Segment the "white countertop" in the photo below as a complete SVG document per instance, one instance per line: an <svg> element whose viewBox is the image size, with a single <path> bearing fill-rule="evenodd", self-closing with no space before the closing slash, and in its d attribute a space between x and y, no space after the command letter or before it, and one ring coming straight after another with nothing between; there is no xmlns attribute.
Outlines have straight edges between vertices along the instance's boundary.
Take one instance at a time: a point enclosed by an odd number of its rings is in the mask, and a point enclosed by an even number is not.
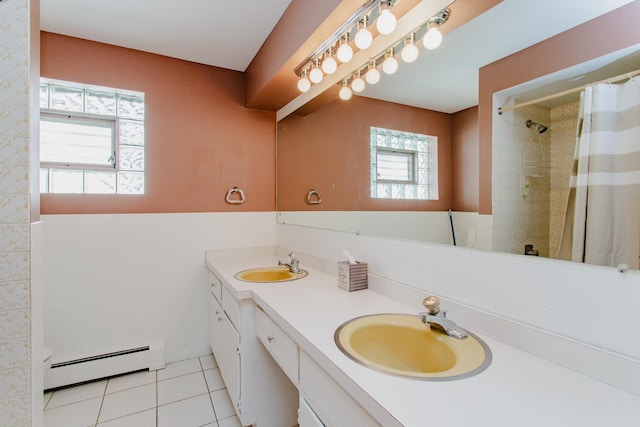
<svg viewBox="0 0 640 427"><path fill-rule="evenodd" d="M275 256L240 256L223 259L207 253L207 267L217 275L229 291L239 299L253 298L300 346L377 419L385 425L422 426L588 426L635 426L640 424L640 397L628 393L534 356L482 335L476 334L489 345L494 359L486 371L467 379L439 382L406 379L379 373L358 364L343 354L334 343L334 331L342 323L355 317L375 313L400 313L415 314L422 308L419 301L412 307L367 289L349 293L337 287L337 277L306 267L302 259L300 266L310 272L307 277L292 282L274 283L250 283L237 280L232 276L239 271L257 267L276 266L279 258ZM474 333L473 325L461 325Z"/></svg>

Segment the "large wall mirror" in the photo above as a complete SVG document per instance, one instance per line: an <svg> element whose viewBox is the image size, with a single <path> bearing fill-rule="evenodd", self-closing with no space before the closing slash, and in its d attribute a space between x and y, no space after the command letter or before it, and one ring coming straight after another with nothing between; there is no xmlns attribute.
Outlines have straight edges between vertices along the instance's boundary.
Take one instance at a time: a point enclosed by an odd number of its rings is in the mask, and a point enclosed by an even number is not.
<svg viewBox="0 0 640 427"><path fill-rule="evenodd" d="M384 75L378 84L366 86L365 90L346 101L335 99L310 108L302 108L278 122L277 208L279 222L367 234L425 241L483 249L556 258L559 251L566 209L579 113L580 93L576 92L498 114L497 107L519 104L640 69L640 35L627 35L611 48L558 70L494 93L491 105L479 105L480 69L504 60L516 52L525 60L561 63L567 55L566 40L553 41L578 25L595 25L625 7L637 14L639 1L622 0L605 2L553 1L528 2L521 0L505 0L449 32L443 24L445 39L437 50L422 50L414 63L402 63L394 75ZM437 158L437 171L428 172L438 183L438 199L406 199L404 187L390 185L389 198L371 197L375 165L372 161L372 127L425 135L437 139L436 149L429 152ZM481 126L491 127L491 154L483 153L479 142ZM549 50L543 55L530 47L545 40ZM479 113L482 108L491 110L492 121L487 125ZM466 5L464 0L451 4L452 14ZM492 178L483 182L481 168L492 170ZM638 225L638 210L629 210L634 222ZM615 37L604 30L598 38ZM572 41L576 49L585 49L579 41ZM630 268L638 268L638 261L629 260ZM398 158L405 158L403 145Z"/></svg>

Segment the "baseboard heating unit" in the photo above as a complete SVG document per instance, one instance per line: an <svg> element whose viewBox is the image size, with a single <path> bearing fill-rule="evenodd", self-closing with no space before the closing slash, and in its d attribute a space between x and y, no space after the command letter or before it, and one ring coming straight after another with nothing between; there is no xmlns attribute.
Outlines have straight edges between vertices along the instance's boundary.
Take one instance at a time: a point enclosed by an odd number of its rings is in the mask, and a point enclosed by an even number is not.
<svg viewBox="0 0 640 427"><path fill-rule="evenodd" d="M127 373L146 369L155 370L164 368L164 343L153 343L153 344L118 350L101 354L65 361L52 363L51 368L46 374L45 381L45 390L52 389Z"/></svg>

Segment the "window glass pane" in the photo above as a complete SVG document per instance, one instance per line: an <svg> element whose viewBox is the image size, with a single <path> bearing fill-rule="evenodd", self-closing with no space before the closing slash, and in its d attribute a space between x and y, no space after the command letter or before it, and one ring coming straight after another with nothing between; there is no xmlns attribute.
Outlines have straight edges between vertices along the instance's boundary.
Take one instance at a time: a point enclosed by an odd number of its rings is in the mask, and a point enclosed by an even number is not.
<svg viewBox="0 0 640 427"><path fill-rule="evenodd" d="M51 97L51 104L50 108L61 110L79 112L83 112L84 105L83 98L84 93L83 89L65 87L50 85Z"/></svg>
<svg viewBox="0 0 640 427"><path fill-rule="evenodd" d="M121 170L144 171L144 149L140 147L121 146L120 149L119 165Z"/></svg>
<svg viewBox="0 0 640 427"><path fill-rule="evenodd" d="M86 113L116 116L116 98L115 94L111 93L102 92L87 90L86 95Z"/></svg>
<svg viewBox="0 0 640 427"><path fill-rule="evenodd" d="M401 138L396 134L391 134L391 147L394 148L402 148L401 142Z"/></svg>
<svg viewBox="0 0 640 427"><path fill-rule="evenodd" d="M40 122L40 159L42 167L40 171L40 189L42 193L107 193L144 194L144 156L145 134L144 121L145 113L144 94L125 91L113 88L93 86L89 88L80 83L52 81L41 77L39 105L42 110Z"/></svg>
<svg viewBox="0 0 640 427"><path fill-rule="evenodd" d="M144 120L144 100L139 97L135 96L123 95L119 95L118 100L118 116L123 118L127 118L140 120Z"/></svg>
<svg viewBox="0 0 640 427"><path fill-rule="evenodd" d="M144 145L144 123L135 121L122 120L119 122L120 136L120 143L128 145Z"/></svg>
<svg viewBox="0 0 640 427"><path fill-rule="evenodd" d="M118 175L118 193L123 194L144 194L144 173L128 172L119 172Z"/></svg>
<svg viewBox="0 0 640 427"><path fill-rule="evenodd" d="M116 194L116 172L85 171L85 193Z"/></svg>
<svg viewBox="0 0 640 427"><path fill-rule="evenodd" d="M41 84L40 87L40 108L48 108L49 106L48 102L49 96L49 85L47 84Z"/></svg>
<svg viewBox="0 0 640 427"><path fill-rule="evenodd" d="M67 120L48 117L42 117L40 121L40 162L75 164L88 164L104 166L113 166L113 155L114 123L107 121L75 120L71 119Z"/></svg>
<svg viewBox="0 0 640 427"><path fill-rule="evenodd" d="M47 168L41 168L40 170L39 177L39 181L40 193L47 193L48 191L48 174L49 172Z"/></svg>
<svg viewBox="0 0 640 427"><path fill-rule="evenodd" d="M79 170L57 169L50 169L50 186L49 188L51 193L83 193L83 171Z"/></svg>
<svg viewBox="0 0 640 427"><path fill-rule="evenodd" d="M382 150L377 150L377 176L378 180L395 181L401 181L410 182L414 180L414 153L393 152Z"/></svg>
<svg viewBox="0 0 640 427"><path fill-rule="evenodd" d="M437 138L408 132L371 127L370 136L371 198L405 199L431 199L436 200L438 196L437 163Z"/></svg>

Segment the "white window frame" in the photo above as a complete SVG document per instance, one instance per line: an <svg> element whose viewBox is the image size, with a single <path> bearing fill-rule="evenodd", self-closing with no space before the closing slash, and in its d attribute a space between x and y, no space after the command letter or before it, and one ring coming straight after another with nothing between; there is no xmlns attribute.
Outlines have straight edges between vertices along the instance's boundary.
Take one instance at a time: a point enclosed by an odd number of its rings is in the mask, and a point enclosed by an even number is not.
<svg viewBox="0 0 640 427"><path fill-rule="evenodd" d="M418 184L417 173L417 159L419 154L417 150L412 150L390 149L380 147L376 147L376 178L377 183L388 183L411 184ZM382 176L383 174L381 166L381 156L386 156L398 159L408 166L406 170L407 174L407 179L396 179L386 178Z"/></svg>
<svg viewBox="0 0 640 427"><path fill-rule="evenodd" d="M106 126L112 128L113 132L111 164L91 164L60 161L40 161L41 193L48 193L57 194L62 192L51 191L51 177L65 170L71 173L82 173L82 189L77 191L69 191L74 193L115 194L132 194L137 195L144 194L145 188L145 142L144 132L145 116L144 112L138 117L131 117L119 110L121 98L125 99L130 97L139 98L144 105L145 99L144 93L126 90L41 78L40 83L42 89L40 104L41 117L45 119L52 119L62 122L76 123L84 121ZM74 109L83 111L72 111L68 109L49 108L54 104L52 98L52 87L59 87L71 89L82 93L82 106L79 101L71 105ZM88 113L88 96L98 93L113 95L115 106L114 114L100 114ZM121 143L121 120L142 125L142 141ZM111 176L113 188L107 190L91 191L87 180L90 175L101 172ZM121 167L121 150L133 150L142 152L136 158L135 166L131 169ZM126 185L127 179L132 179L135 185Z"/></svg>
<svg viewBox="0 0 640 427"><path fill-rule="evenodd" d="M58 110L46 109L41 109L41 120L54 119L50 121L73 123L92 123L96 124L100 123L102 127L110 127L112 131L110 165L103 165L95 163L53 162L55 161L40 161L41 167L48 168L65 168L89 170L110 170L108 171L118 170L119 139L118 136L119 127L117 118L110 116L105 116L70 112L64 113Z"/></svg>
<svg viewBox="0 0 640 427"><path fill-rule="evenodd" d="M438 190L437 137L433 136L382 128L370 127L370 172L371 198L410 200L438 200ZM380 179L378 172L378 152L385 153L395 153L399 156L414 156L414 162L410 164L413 170L409 173L413 178L409 180L400 180Z"/></svg>

